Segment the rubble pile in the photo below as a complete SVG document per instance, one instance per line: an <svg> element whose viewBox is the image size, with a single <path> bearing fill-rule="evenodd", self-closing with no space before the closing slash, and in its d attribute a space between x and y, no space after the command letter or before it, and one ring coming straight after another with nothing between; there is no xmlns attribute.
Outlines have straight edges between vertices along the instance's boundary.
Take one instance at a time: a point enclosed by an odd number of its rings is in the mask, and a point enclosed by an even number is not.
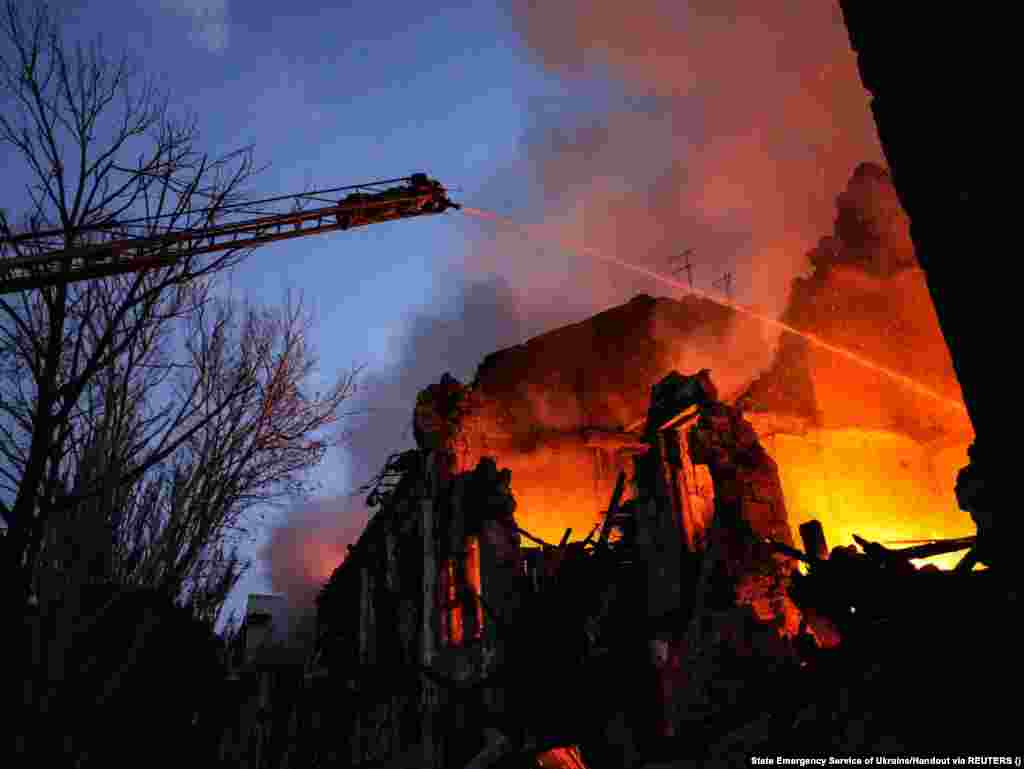
<svg viewBox="0 0 1024 769"><path fill-rule="evenodd" d="M513 474L489 456L467 466L463 439L473 416L474 393L447 375L421 393L413 416L419 448L393 458L372 495L381 509L321 595L319 663L349 700L344 740L332 753L365 762L400 754L414 743L424 748L437 766L481 766L537 756L554 766L573 745L590 767L630 765L650 742L679 733L689 719L719 717L707 703L751 702L751 684L792 663L788 607L779 588L787 578L789 561L760 540L786 530L785 506L775 468L742 416L716 400L717 392L706 370L691 378L673 373L654 388L646 425L634 439L632 483L621 470L600 525L584 539L570 542L567 529L556 546L519 526ZM691 463L707 464L716 487L714 513L694 508L684 486ZM385 668L392 672L387 686L371 674Z"/></svg>

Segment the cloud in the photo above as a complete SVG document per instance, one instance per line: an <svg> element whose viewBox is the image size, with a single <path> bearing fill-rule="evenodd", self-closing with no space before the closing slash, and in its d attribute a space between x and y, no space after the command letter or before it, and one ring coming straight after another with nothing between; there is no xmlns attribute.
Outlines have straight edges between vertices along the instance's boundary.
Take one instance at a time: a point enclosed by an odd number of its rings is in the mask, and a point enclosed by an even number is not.
<svg viewBox="0 0 1024 769"><path fill-rule="evenodd" d="M367 520L365 511L353 510L353 500L343 496L312 500L291 510L285 520L273 529L269 540L259 553L259 557L266 571L274 591L285 594L289 607L303 609L313 608L318 591L344 557L348 545L354 544Z"/></svg>
<svg viewBox="0 0 1024 769"><path fill-rule="evenodd" d="M379 371L368 372L361 381L362 401L356 408L366 414L362 420L353 422L349 457L352 485L356 486L371 478L383 465L389 454L413 446L411 424L417 393L437 381L447 371L465 382L471 380L480 361L488 354L501 347L517 344L538 328L522 324L516 292L502 279L492 276L474 281L453 278L446 288L449 295L432 306L413 310L405 317L400 335L395 340L394 365Z"/></svg>
<svg viewBox="0 0 1024 769"><path fill-rule="evenodd" d="M219 54L228 47L230 30L227 4L227 0L160 0L161 7L191 20L190 40L193 44Z"/></svg>
<svg viewBox="0 0 1024 769"><path fill-rule="evenodd" d="M628 300L633 293L673 294L671 287L633 278L594 259L572 256L564 243L576 243L664 273L671 255L693 248L695 287L708 291L726 273L731 273L734 297L776 313L784 306L791 279L807 269L806 252L831 228L835 199L860 161L882 161L872 116L836 2L789 0L768 4L743 0L635 0L573 0L539 3L528 0L503 0L527 48L547 71L559 77L570 94L604 83L608 103L584 108L559 97L554 104L532 104L518 159L484 193L529 180L520 197L542 204L525 215L555 233L550 248L524 243L520 233L485 233L466 266L506 275L531 304L569 306L594 311ZM504 213L503 198L484 195L480 202Z"/></svg>
<svg viewBox="0 0 1024 769"><path fill-rule="evenodd" d="M502 280L494 278L472 282L453 280L443 305L411 311L405 319L402 333L396 340L395 365L365 374L361 381L361 397L356 409L364 416L352 419L347 471L352 491L375 477L390 454L412 447L411 421L418 391L437 381L446 370L468 382L481 359L499 346L517 344L529 327L521 327L517 303L510 287ZM275 591L285 594L290 608L310 608L324 581L345 556L348 545L355 543L373 511L366 508L365 494L343 495L310 501L289 511L286 517L274 528L267 546L258 555Z"/></svg>

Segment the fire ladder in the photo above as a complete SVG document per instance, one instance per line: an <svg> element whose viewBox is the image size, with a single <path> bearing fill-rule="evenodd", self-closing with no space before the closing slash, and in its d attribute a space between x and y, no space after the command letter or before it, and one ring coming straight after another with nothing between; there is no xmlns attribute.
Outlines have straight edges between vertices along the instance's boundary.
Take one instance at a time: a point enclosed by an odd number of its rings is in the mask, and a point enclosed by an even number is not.
<svg viewBox="0 0 1024 769"><path fill-rule="evenodd" d="M0 255L13 252L13 257L0 257L0 295L167 266L185 257L221 251L250 248L270 242L347 229L394 220L440 213L449 208L461 208L448 199L445 187L421 173L405 177L241 203L78 228L77 232L93 242L64 248L66 232L60 229L19 234L0 240ZM197 222L196 215L206 215L206 225L175 228L173 222L186 216ZM152 232L158 219L170 219L170 223L156 236ZM326 197L336 193L349 193L340 199ZM279 211L290 200L291 210Z"/></svg>

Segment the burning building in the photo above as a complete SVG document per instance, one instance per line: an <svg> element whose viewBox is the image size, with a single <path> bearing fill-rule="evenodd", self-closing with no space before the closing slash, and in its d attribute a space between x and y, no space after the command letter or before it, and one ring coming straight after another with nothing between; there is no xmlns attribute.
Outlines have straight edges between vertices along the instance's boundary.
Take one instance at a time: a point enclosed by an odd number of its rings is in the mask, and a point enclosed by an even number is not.
<svg viewBox="0 0 1024 769"><path fill-rule="evenodd" d="M328 583L319 601L320 641L316 665L352 696L332 754L358 763L412 754L430 766L489 766L497 754L547 753L546 765L572 765L568 746L579 745L593 765L629 766L641 744L673 736L730 711L762 707L766 682L800 667L799 643L834 647L839 631L828 620L798 611L787 593L795 571L792 530L818 519L834 544L857 533L872 541L925 540L966 534L971 521L957 509L950 482L972 437L952 368L887 173L864 164L839 200L835 231L810 254L813 271L796 282L783 320L789 328L773 351L759 321L704 298L658 299L646 296L485 358L467 386L446 375L421 393L414 415L417 448L391 458L369 500L381 509ZM751 376L751 359L765 362L760 376Z"/></svg>
<svg viewBox="0 0 1024 769"><path fill-rule="evenodd" d="M458 452L463 467L491 455L513 473L520 526L547 541L557 541L568 527L581 539L598 523L620 470L630 471L631 456L642 450L638 431L646 414L651 386L670 371L692 372L709 367L724 401L740 405L779 468L792 526L819 518L834 542L851 543L854 532L882 541L968 534L972 522L957 507L951 485L972 438L957 382L892 184L883 168L866 164L858 168L839 200L835 231L810 253L812 273L795 281L783 322L828 343L823 347L789 332L782 334L773 360L762 322L705 299L686 297L679 301L641 296L626 304L486 357L461 405ZM711 485L704 469L687 465L686 488L704 517L710 511ZM832 346L854 353L858 360L836 354ZM759 364L768 369L751 383Z"/></svg>
<svg viewBox="0 0 1024 769"><path fill-rule="evenodd" d="M820 345L794 334L783 334L773 366L743 395L747 413L779 466L794 524L820 518L833 541L850 543L853 532L879 541L924 539L967 534L973 527L968 515L959 510L951 487L957 470L964 464L973 433L923 275L914 258L908 225L885 170L864 164L857 169L846 191L839 197L835 231L811 252L812 274L795 280L789 305L781 320L829 344ZM830 346L842 348L853 356L838 355Z"/></svg>

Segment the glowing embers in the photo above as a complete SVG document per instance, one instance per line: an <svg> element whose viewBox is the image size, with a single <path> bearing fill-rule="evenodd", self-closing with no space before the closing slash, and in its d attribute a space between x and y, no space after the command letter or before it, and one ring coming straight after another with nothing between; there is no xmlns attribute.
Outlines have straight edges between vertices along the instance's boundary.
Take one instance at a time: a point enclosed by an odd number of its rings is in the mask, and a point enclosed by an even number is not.
<svg viewBox="0 0 1024 769"><path fill-rule="evenodd" d="M543 769L587 769L586 765L583 761L578 748L574 746L568 747L559 747L545 752L537 756L537 763Z"/></svg>
<svg viewBox="0 0 1024 769"><path fill-rule="evenodd" d="M484 619L483 614L483 607L480 600L481 588L480 549L479 538L475 536L467 537L466 571L469 605L475 621L473 631L475 639L482 636Z"/></svg>
<svg viewBox="0 0 1024 769"><path fill-rule="evenodd" d="M484 624L482 605L478 597L481 591L479 538L475 536L466 537L464 553L458 553L441 563L438 587L440 599L441 634L443 643L456 646L481 638Z"/></svg>
<svg viewBox="0 0 1024 769"><path fill-rule="evenodd" d="M515 517L518 526L546 542L558 543L566 528L573 528L572 539L581 539L601 520L600 512L607 504L613 490L617 470L631 468L625 460L614 461L597 450L586 446L581 436L574 441L569 440L551 445L543 444L527 452L508 449L495 451L502 466L510 468L512 475L512 492L516 501Z"/></svg>
<svg viewBox="0 0 1024 769"><path fill-rule="evenodd" d="M443 563L439 588L443 597L441 610L442 626L442 637L445 642L452 645L461 645L463 641L463 615L458 586L458 572L456 559L449 559Z"/></svg>

